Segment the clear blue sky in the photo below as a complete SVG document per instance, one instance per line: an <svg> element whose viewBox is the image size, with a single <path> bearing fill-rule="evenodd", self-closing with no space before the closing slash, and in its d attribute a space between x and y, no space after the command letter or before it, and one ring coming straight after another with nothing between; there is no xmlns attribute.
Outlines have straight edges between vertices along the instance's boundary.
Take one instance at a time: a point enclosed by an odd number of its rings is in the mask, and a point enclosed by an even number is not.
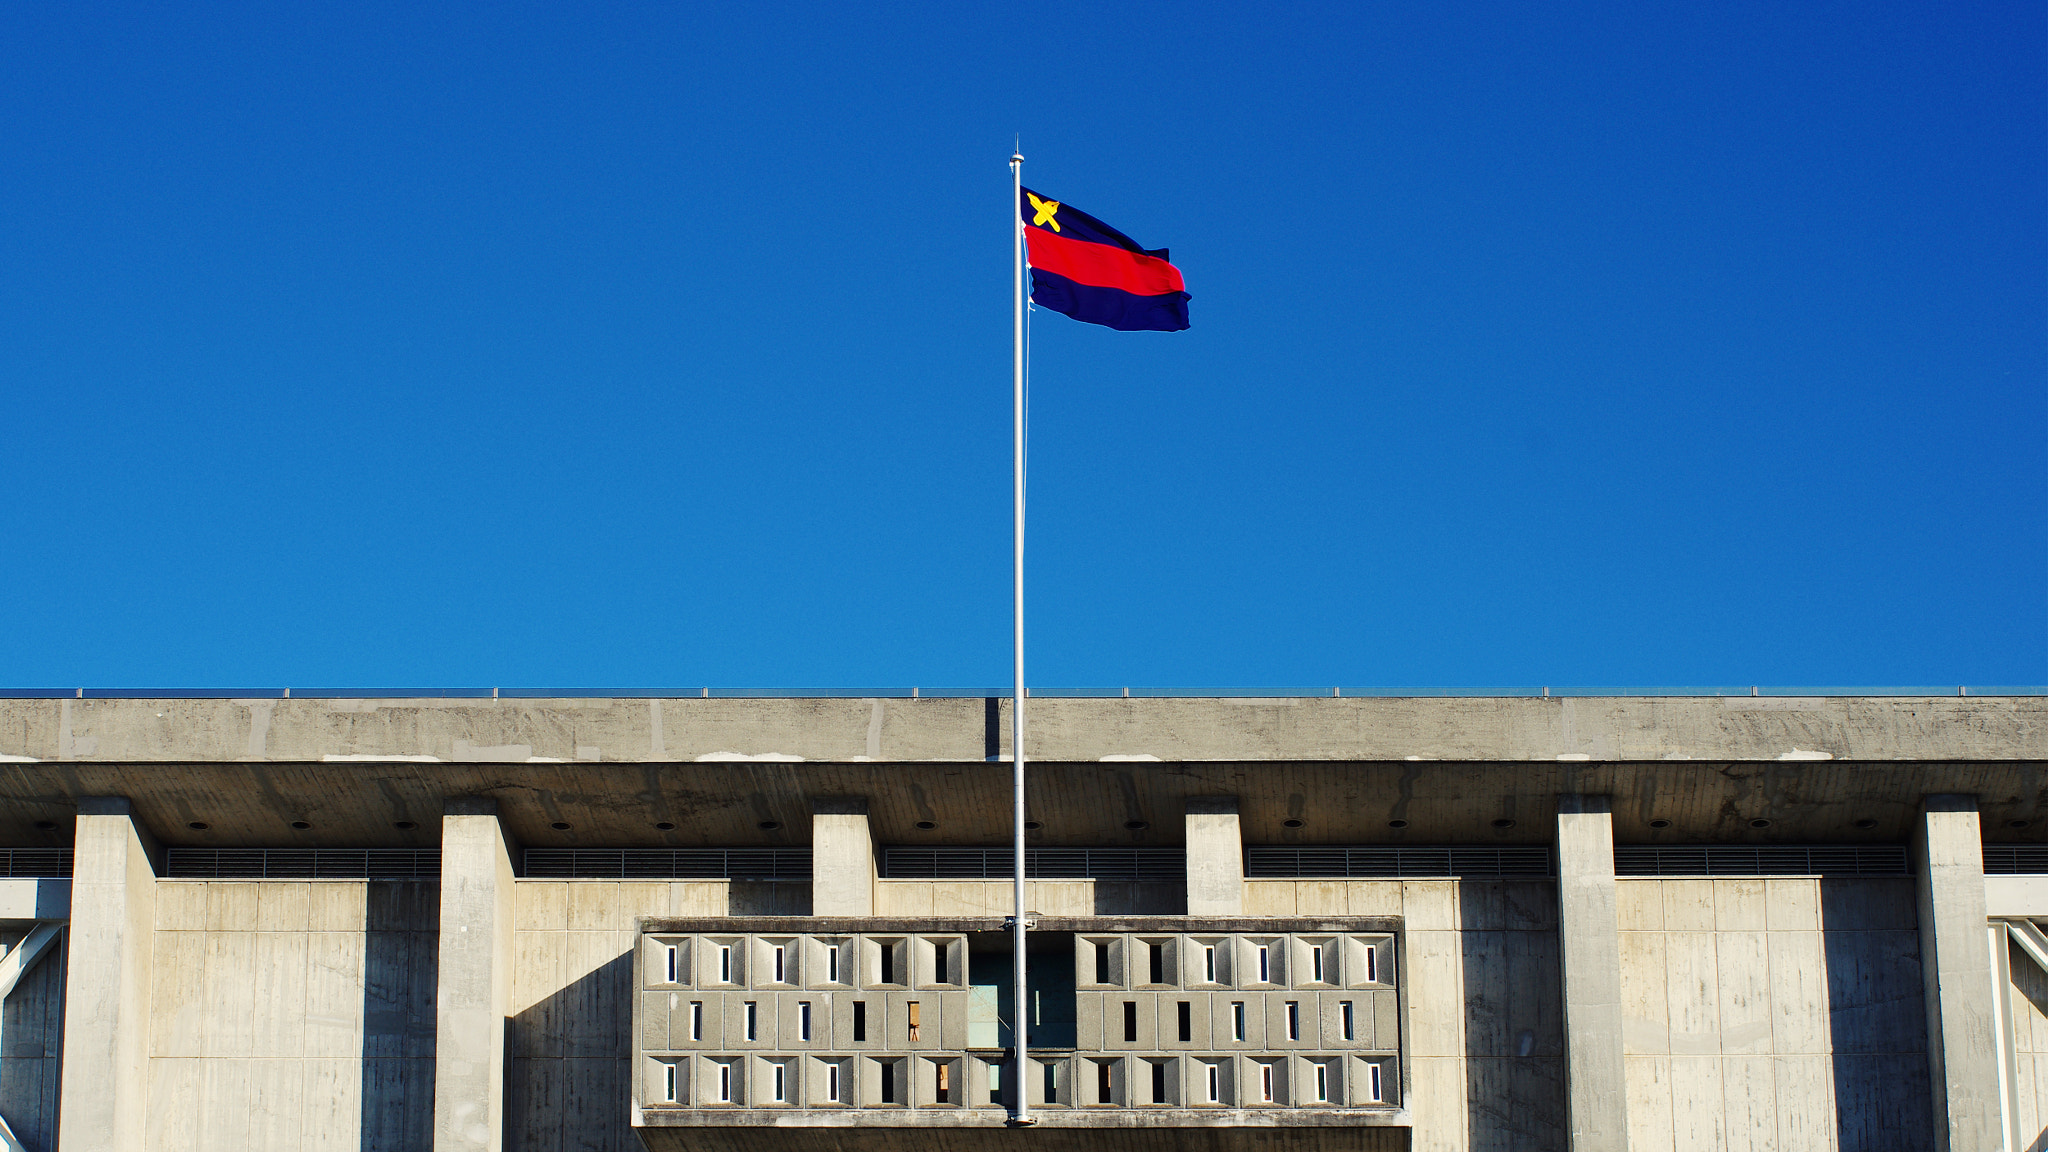
<svg viewBox="0 0 2048 1152"><path fill-rule="evenodd" d="M1194 294L1190 332L1126 335L1039 313L1034 346L1031 679L1040 685L2048 684L2048 30L2042 4L575 5L571 4L10 4L0 16L0 684L22 685L651 686L1001 685L1009 674L1009 153L1021 131L1029 183L1173 254Z"/></svg>

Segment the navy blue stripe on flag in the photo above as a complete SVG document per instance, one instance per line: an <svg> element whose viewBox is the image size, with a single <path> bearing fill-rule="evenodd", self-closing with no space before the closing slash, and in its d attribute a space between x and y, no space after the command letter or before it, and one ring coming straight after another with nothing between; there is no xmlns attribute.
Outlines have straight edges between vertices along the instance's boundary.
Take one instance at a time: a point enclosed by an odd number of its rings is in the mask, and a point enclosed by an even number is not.
<svg viewBox="0 0 2048 1152"><path fill-rule="evenodd" d="M1120 289L1083 285L1062 276L1033 267L1031 300L1037 305L1081 321L1107 326L1120 331L1179 331L1189 329L1188 292L1179 292L1150 296L1137 295Z"/></svg>

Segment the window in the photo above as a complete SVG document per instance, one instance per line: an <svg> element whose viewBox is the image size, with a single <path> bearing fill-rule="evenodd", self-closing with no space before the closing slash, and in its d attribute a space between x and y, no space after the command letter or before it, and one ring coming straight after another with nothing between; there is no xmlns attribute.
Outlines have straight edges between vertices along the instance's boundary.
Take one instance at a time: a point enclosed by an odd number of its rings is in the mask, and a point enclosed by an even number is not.
<svg viewBox="0 0 2048 1152"><path fill-rule="evenodd" d="M1320 1102L1327 1102L1329 1098L1328 1093L1328 1077L1329 1069L1327 1065L1317 1064L1315 1068L1315 1101Z"/></svg>
<svg viewBox="0 0 2048 1152"><path fill-rule="evenodd" d="M1165 944L1157 942L1148 944L1149 975L1149 982L1153 984L1166 983L1165 970Z"/></svg>
<svg viewBox="0 0 2048 1152"><path fill-rule="evenodd" d="M1246 1014L1244 1002L1232 1002L1232 1039L1238 1042L1243 1042L1246 1037Z"/></svg>
<svg viewBox="0 0 2048 1152"><path fill-rule="evenodd" d="M1164 1104L1168 1102L1167 1089L1167 1064L1163 1062L1152 1062L1151 1067L1151 1101L1155 1104Z"/></svg>
<svg viewBox="0 0 2048 1152"><path fill-rule="evenodd" d="M920 1041L921 1010L920 1001L909 1001L906 1006L907 1010L907 1037L909 1041L914 1043Z"/></svg>
<svg viewBox="0 0 2048 1152"><path fill-rule="evenodd" d="M786 1101L786 1082L787 1066L777 1061L772 1067L772 1100L779 1103Z"/></svg>
<svg viewBox="0 0 2048 1152"><path fill-rule="evenodd" d="M852 1021L853 1041L858 1043L867 1041L866 1001L855 1001L852 1006Z"/></svg>
<svg viewBox="0 0 2048 1152"><path fill-rule="evenodd" d="M1044 1103L1053 1104L1058 1102L1057 1065L1052 1063L1043 1064Z"/></svg>
<svg viewBox="0 0 2048 1152"><path fill-rule="evenodd" d="M700 1001L691 1003L690 1024L690 1040L700 1042L703 1038L704 1012L704 1004Z"/></svg>
<svg viewBox="0 0 2048 1152"><path fill-rule="evenodd" d="M1206 1071L1207 1101L1211 1103L1220 1103L1220 1064L1209 1063L1205 1065Z"/></svg>
<svg viewBox="0 0 2048 1152"><path fill-rule="evenodd" d="M744 1021L745 1025L745 1039L749 1041L757 1040L758 1008L757 1002L750 1001L745 1003Z"/></svg>
<svg viewBox="0 0 2048 1152"><path fill-rule="evenodd" d="M799 1003L798 1022L799 1041L809 1041L811 1037L812 1003L807 1001Z"/></svg>
<svg viewBox="0 0 2048 1152"><path fill-rule="evenodd" d="M895 983L895 951L893 945L883 942L880 946L879 963L879 982L885 984Z"/></svg>
<svg viewBox="0 0 2048 1152"><path fill-rule="evenodd" d="M1372 1102L1379 1102L1383 1100L1381 1066L1375 1063L1368 1066L1367 1099Z"/></svg>
<svg viewBox="0 0 2048 1152"><path fill-rule="evenodd" d="M665 973L664 982L673 984L678 982L678 946L671 944L664 947L665 964L664 969Z"/></svg>
<svg viewBox="0 0 2048 1152"><path fill-rule="evenodd" d="M895 1103L895 1065L893 1061L884 1061L880 1066L880 1103L891 1104Z"/></svg>
<svg viewBox="0 0 2048 1152"><path fill-rule="evenodd" d="M1212 945L1203 947L1204 959L1204 981L1210 983L1217 982L1216 948Z"/></svg>
<svg viewBox="0 0 2048 1152"><path fill-rule="evenodd" d="M1095 956L1095 984L1108 984L1112 982L1111 975L1111 945L1107 942L1096 942L1094 946Z"/></svg>
<svg viewBox="0 0 2048 1152"><path fill-rule="evenodd" d="M829 1102L838 1103L841 1098L840 1080L841 1072L841 1067L836 1061L827 1065L826 1090L825 1098Z"/></svg>
<svg viewBox="0 0 2048 1152"><path fill-rule="evenodd" d="M1322 946L1312 946L1311 951L1311 979L1315 982L1325 982L1324 965L1324 950Z"/></svg>
<svg viewBox="0 0 2048 1152"><path fill-rule="evenodd" d="M935 1103L950 1103L950 1062L942 1062L937 1065L936 1072L936 1088Z"/></svg>
<svg viewBox="0 0 2048 1152"><path fill-rule="evenodd" d="M726 983L732 982L732 950L730 946L723 945L719 946L719 981Z"/></svg>
<svg viewBox="0 0 2048 1152"><path fill-rule="evenodd" d="M1364 950L1365 982L1378 983L1377 966L1377 955L1378 947L1374 945L1367 945Z"/></svg>
<svg viewBox="0 0 2048 1152"><path fill-rule="evenodd" d="M1350 1001L1343 1001L1340 1005L1341 1038L1348 1041L1356 1040L1355 1029L1354 1002Z"/></svg>
<svg viewBox="0 0 2048 1152"><path fill-rule="evenodd" d="M1270 956L1268 946L1261 945L1257 949L1257 978L1260 983L1269 983L1271 978L1270 965Z"/></svg>
<svg viewBox="0 0 2048 1152"><path fill-rule="evenodd" d="M786 951L784 946L775 946L773 950L773 981L779 983L786 982Z"/></svg>
<svg viewBox="0 0 2048 1152"><path fill-rule="evenodd" d="M720 1063L719 1068L718 1102L730 1102L732 1098L732 1066L728 1063Z"/></svg>
<svg viewBox="0 0 2048 1152"><path fill-rule="evenodd" d="M1300 1038L1300 1007L1299 1002L1291 1001L1286 1003L1285 1009L1287 1040L1297 1042Z"/></svg>
<svg viewBox="0 0 2048 1152"><path fill-rule="evenodd" d="M1123 1020L1124 1040L1128 1043L1135 1043L1138 1039L1138 1019L1136 1002L1126 1001L1123 1005Z"/></svg>
<svg viewBox="0 0 2048 1152"><path fill-rule="evenodd" d="M835 945L827 946L827 979L831 982L839 982L839 947Z"/></svg>
<svg viewBox="0 0 2048 1152"><path fill-rule="evenodd" d="M1106 1061L1098 1063L1098 1104L1114 1104L1112 1064Z"/></svg>
<svg viewBox="0 0 2048 1152"><path fill-rule="evenodd" d="M1178 1004L1177 1013L1177 1037L1179 1041L1184 1043L1192 1041L1192 1019L1191 1002L1181 1000Z"/></svg>
<svg viewBox="0 0 2048 1152"><path fill-rule="evenodd" d="M663 1098L665 1102L676 1102L678 1098L677 1089L678 1068L676 1064L670 1063L664 1065L664 1093Z"/></svg>
<svg viewBox="0 0 2048 1152"><path fill-rule="evenodd" d="M1001 1104L1003 1070L1003 1065L998 1063L992 1063L987 1066L989 1104Z"/></svg>
<svg viewBox="0 0 2048 1152"><path fill-rule="evenodd" d="M1270 1064L1260 1064L1260 1085L1261 1101L1270 1103L1273 1099L1273 1092L1274 1066Z"/></svg>

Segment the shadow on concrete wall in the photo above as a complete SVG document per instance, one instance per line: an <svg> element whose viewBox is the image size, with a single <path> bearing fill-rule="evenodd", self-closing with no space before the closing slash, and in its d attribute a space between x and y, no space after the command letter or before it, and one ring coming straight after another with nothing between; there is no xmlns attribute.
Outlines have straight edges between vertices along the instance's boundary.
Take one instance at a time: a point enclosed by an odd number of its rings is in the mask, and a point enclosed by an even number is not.
<svg viewBox="0 0 2048 1152"><path fill-rule="evenodd" d="M434 883L372 881L367 884L364 945L363 1044L360 1079L360 1148L365 1152L405 1152L432 1147L435 1073L437 964L439 921L439 885Z"/></svg>
<svg viewBox="0 0 2048 1152"><path fill-rule="evenodd" d="M0 1012L0 1112L15 1135L33 1152L48 1152L56 1147L63 999L69 932L65 931L48 947L7 998ZM25 930L9 932L4 938L10 951L28 934Z"/></svg>
<svg viewBox="0 0 2048 1152"><path fill-rule="evenodd" d="M1843 879L1821 880L1821 922L1826 971L1835 1110L1839 1147L1867 1152L1911 1152L1934 1147L1921 959L1913 883L1910 879Z"/></svg>
<svg viewBox="0 0 2048 1152"><path fill-rule="evenodd" d="M1186 883L1166 884L1099 882L1094 883L1094 911L1096 915L1186 915Z"/></svg>
<svg viewBox="0 0 2048 1152"><path fill-rule="evenodd" d="M1458 886L1464 990L1464 1033L1469 1147L1510 1152L1546 1152L1566 1146L1562 1017L1558 1001L1560 974L1554 885L1546 882L1466 882Z"/></svg>

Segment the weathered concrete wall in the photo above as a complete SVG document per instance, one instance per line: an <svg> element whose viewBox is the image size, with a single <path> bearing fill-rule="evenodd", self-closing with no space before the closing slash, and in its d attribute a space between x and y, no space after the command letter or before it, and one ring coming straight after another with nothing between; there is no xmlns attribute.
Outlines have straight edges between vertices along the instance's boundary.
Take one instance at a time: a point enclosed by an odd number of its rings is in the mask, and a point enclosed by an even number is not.
<svg viewBox="0 0 2048 1152"><path fill-rule="evenodd" d="M2048 697L1597 698L1264 698L1037 699L1030 708L1033 760L1098 761L1106 757L1170 760L1563 760L2038 759L2048 756ZM761 761L978 761L1008 753L1007 701L997 702L999 724L991 725L984 699L686 699L0 700L0 755L69 761L306 761L410 758L455 763Z"/></svg>
<svg viewBox="0 0 2048 1152"><path fill-rule="evenodd" d="M0 1116L29 1148L39 1150L55 1148L61 1066L60 1055L68 933L63 933L49 946L32 969L17 984L0 1009L0 1081ZM28 934L25 926L0 934L9 952Z"/></svg>
<svg viewBox="0 0 2048 1152"><path fill-rule="evenodd" d="M1910 879L1757 878L1618 881L1631 1150L1642 1152L1733 1149L1918 1151L1932 1146L1919 941Z"/></svg>
<svg viewBox="0 0 2048 1152"><path fill-rule="evenodd" d="M2022 1149L2032 1152L2048 1146L2048 972L2044 972L2021 947L2009 945L2009 963L2013 993L2006 998L2012 1013L2015 1058L2017 1118Z"/></svg>
<svg viewBox="0 0 2048 1152"><path fill-rule="evenodd" d="M637 882L519 880L515 885L515 953L506 1149L510 1152L638 1152L639 1144L629 1125L632 979L630 954L640 916L725 916L734 912L729 882Z"/></svg>
<svg viewBox="0 0 2048 1152"><path fill-rule="evenodd" d="M1178 915L1186 913L1185 889L1179 884L1143 884L1076 879L1072 880L1030 880L1026 886L1027 911L1053 916L1132 915ZM875 915L901 917L938 916L1010 916L1014 910L1014 889L1011 880L952 880L884 879L878 882Z"/></svg>
<svg viewBox="0 0 2048 1152"><path fill-rule="evenodd" d="M1562 1020L1558 1002L1559 972L1555 885L1548 882L1462 882L1451 880L1253 880L1245 883L1246 916L1379 915L1405 918L1410 1081L1407 1098L1414 1122L1413 1152L1546 1152L1565 1146Z"/></svg>
<svg viewBox="0 0 2048 1152"><path fill-rule="evenodd" d="M314 881L221 882L165 881L158 883L151 1014L150 1085L145 1147L153 1152L270 1152L283 1148L342 1152L419 1149L429 1145L433 1102L438 891L433 883Z"/></svg>

